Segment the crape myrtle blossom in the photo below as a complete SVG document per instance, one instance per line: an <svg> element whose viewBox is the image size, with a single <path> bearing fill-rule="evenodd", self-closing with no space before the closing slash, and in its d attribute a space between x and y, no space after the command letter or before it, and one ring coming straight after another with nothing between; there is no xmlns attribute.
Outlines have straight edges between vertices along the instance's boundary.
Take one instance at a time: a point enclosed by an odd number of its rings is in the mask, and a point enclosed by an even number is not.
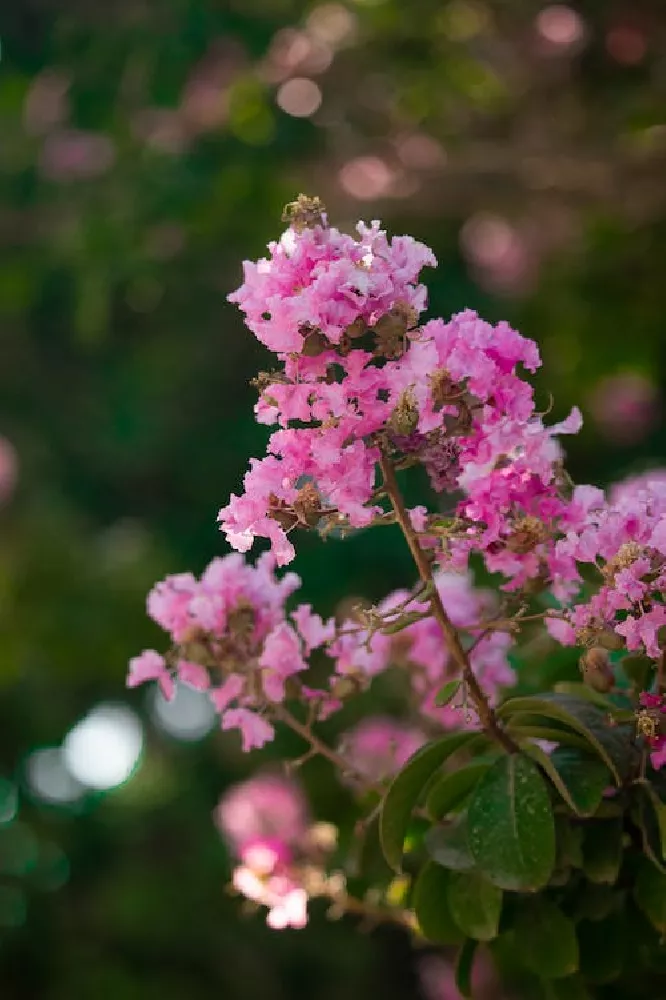
<svg viewBox="0 0 666 1000"><path fill-rule="evenodd" d="M435 706L435 696L445 681L455 675L455 669L438 623L433 617L427 616L407 625L394 635L362 628L342 627L340 636L328 647L329 655L334 656L337 673L362 679L372 678L394 664L404 669L410 681L413 697L421 715L447 728L454 728L464 724L479 725L472 711L462 711L459 705ZM507 658L512 639L506 632L495 630L483 635L480 628L468 628L491 616L494 603L491 594L474 588L470 574L439 572L434 581L447 613L454 624L467 627L475 644L470 654L471 666L492 705L498 700L501 689L514 684L515 674ZM377 610L390 618L392 609L403 604L410 595L405 592L396 592L385 599ZM414 600L405 605L403 613L427 612L427 604Z"/></svg>
<svg viewBox="0 0 666 1000"><path fill-rule="evenodd" d="M295 781L272 773L261 773L246 781L232 786L222 798L214 814L215 822L237 861L232 874L232 884L235 890L253 903L267 908L267 924L274 929L303 928L307 922L308 897L329 894L340 884L340 877L328 878L325 867L331 852L336 847L337 831L330 824L312 823L302 790Z"/></svg>
<svg viewBox="0 0 666 1000"><path fill-rule="evenodd" d="M158 583L148 597L148 614L171 638L167 654L148 649L130 661L129 687L155 680L168 699L177 681L209 693L224 729L239 729L245 751L268 744L278 723L291 728L308 747L291 769L319 754L335 767L338 777L374 805L413 753L444 729L482 730L482 739L516 759L522 748L519 704L496 706L515 681L511 647L527 622L564 644L581 647L582 680L608 708L608 725L628 725L632 753L638 741L643 777L666 764L666 474L660 471L631 479L608 491L572 483L564 469L563 437L579 432L583 418L576 407L561 422L547 423L527 377L541 366L537 345L504 323L489 324L469 309L445 319L421 320L427 301L419 272L436 262L430 250L408 236L389 239L377 223L359 225L354 237L329 226L322 203L302 196L286 210L287 230L263 260L245 264L243 285L231 295L257 339L273 354L272 368L257 377L256 419L271 429L265 456L251 459L242 489L219 513L220 526L235 553L213 560L199 579L185 572ZM310 898L327 897L336 912L352 912L413 927L413 915L377 892L361 901L348 896L344 874L329 871L336 839L329 826L312 823L300 790L289 780L263 774L228 791L214 817L234 856L233 886L251 902L266 908L270 927L304 927ZM324 537L370 526L399 528L419 579L412 590L395 591L373 605L362 602L326 621L308 604L290 604L301 583L294 573L276 571L293 561L295 529L317 530ZM372 713L351 726L343 713L331 722L336 736L325 740L318 726L389 670L405 693L401 720ZM628 687L629 665L617 681L611 649L646 656L651 679ZM401 482L416 467L432 489L430 505L407 506ZM253 565L244 556L259 538L269 546ZM494 593L474 584L477 570L493 578ZM529 739L554 735L560 731L534 727Z"/></svg>
<svg viewBox="0 0 666 1000"><path fill-rule="evenodd" d="M614 487L607 501L602 492L589 490L583 516L577 522L572 518L571 529L555 544L555 559L563 574L572 579L579 578L578 568L592 567L599 580L598 589L588 600L568 604L563 615L547 620L549 631L559 642L588 646L599 643L644 653L655 659L661 655L660 631L666 624L666 609L662 600L666 589L666 481L663 472L629 480Z"/></svg>
<svg viewBox="0 0 666 1000"><path fill-rule="evenodd" d="M278 243L270 245L270 259L245 264L244 283L229 299L239 305L251 330L275 355L280 367L257 379L260 395L256 410L258 421L280 427L269 438L266 458L251 460L241 496L233 495L218 517L230 545L244 553L259 536L269 540L279 566L290 562L295 554L290 535L296 527L355 528L366 526L385 512L377 497L377 467L382 449L406 464L422 463L436 492L449 493L457 521L439 556L463 566L473 551L482 551L489 569L507 576L507 587L521 587L526 580L549 571L549 537L568 506L558 476L562 455L557 436L579 430L579 411L549 429L536 411L532 387L519 375L520 366L533 373L541 363L537 346L504 323L491 326L470 310L418 327L418 316L425 306L425 290L417 281L422 266L436 264L430 250L407 237L388 239L377 223L358 227L358 240L329 227L318 202L300 198L291 211L292 224Z"/></svg>
<svg viewBox="0 0 666 1000"><path fill-rule="evenodd" d="M341 753L348 759L353 760L357 772L365 776L374 783L393 776L425 742L425 735L414 727L387 716L372 716L362 720L352 729L343 734L340 744Z"/></svg>
<svg viewBox="0 0 666 1000"><path fill-rule="evenodd" d="M299 578L291 572L278 579L273 555L265 552L253 566L236 553L212 561L198 580L190 573L176 574L155 585L147 600L149 616L168 633L174 646L165 657L150 649L130 661L128 684L131 688L150 680L157 680L165 697L172 698L175 678L199 690L207 690L220 716L222 729L240 729L244 750L260 747L273 738L274 727L266 717L268 708L285 700L287 682L309 669L304 657L332 636L332 623L325 624L306 604L297 608L290 620L285 608L287 600L301 584ZM321 692L304 688L315 699Z"/></svg>

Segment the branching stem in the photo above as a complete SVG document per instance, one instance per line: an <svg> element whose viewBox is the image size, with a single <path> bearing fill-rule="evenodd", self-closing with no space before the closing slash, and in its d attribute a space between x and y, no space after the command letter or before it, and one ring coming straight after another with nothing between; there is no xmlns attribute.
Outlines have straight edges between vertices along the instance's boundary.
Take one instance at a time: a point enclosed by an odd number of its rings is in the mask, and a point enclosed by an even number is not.
<svg viewBox="0 0 666 1000"><path fill-rule="evenodd" d="M397 480L392 461L382 448L380 452L380 465L384 480L384 487L413 558L420 577L424 584L431 584L430 601L433 615L439 624L451 656L461 675L476 709L483 729L510 754L518 751L518 747L497 721L495 714L472 669L469 658L462 645L457 630L451 621L444 607L440 596L433 584L433 575L430 562L419 542L418 537L411 524Z"/></svg>

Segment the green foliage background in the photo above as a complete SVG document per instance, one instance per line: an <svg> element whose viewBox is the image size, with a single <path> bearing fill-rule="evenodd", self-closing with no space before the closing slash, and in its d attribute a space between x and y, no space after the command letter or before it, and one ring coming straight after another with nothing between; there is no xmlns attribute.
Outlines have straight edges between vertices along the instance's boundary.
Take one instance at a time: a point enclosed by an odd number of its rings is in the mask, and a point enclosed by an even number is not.
<svg viewBox="0 0 666 1000"><path fill-rule="evenodd" d="M230 867L209 816L223 788L272 756L241 757L233 737L185 745L158 733L148 716L144 693L124 693L127 657L160 639L144 614L144 594L161 574L202 567L225 548L214 515L243 475L248 456L263 451L264 431L253 423L251 377L267 360L224 297L239 283L241 259L256 256L279 231L281 205L301 190L322 195L334 220L381 217L393 232L409 232L433 246L441 267L427 278L434 315L471 306L492 319L507 318L542 345L546 370L538 382L543 405L559 417L576 401L589 419L569 451L574 478L604 483L664 460L663 418L656 402L641 433L624 442L592 417L600 379L628 371L647 376L658 394L666 381L666 168L666 12L660 2L576 3L585 35L569 48L548 47L534 22L542 5L518 0L378 0L316 5L287 0L117 0L103 5L19 0L0 11L0 428L19 456L18 488L0 511L0 773L20 789L20 818L0 829L0 994L9 998L249 998L351 1000L375 990L385 1000L420 996L408 943L396 930L360 937L351 924L329 924L318 911L304 933L271 934L257 916L246 921L224 890ZM147 744L139 772L124 788L68 810L38 802L25 783L25 760L35 748L56 745L89 708L103 699L125 699L143 712ZM410 565L400 545L364 535L345 544L303 538L297 565L308 597L327 613L346 592L373 598L409 579ZM302 31L332 48L331 66L316 76L324 101L312 118L291 117L276 104L276 33ZM516 274L485 266L469 233L488 233L487 218L501 222L519 250ZM352 805L320 763L305 770L319 814L349 830ZM54 141L70 134L95 139L83 162L53 175ZM375 187L366 199L355 198L349 170L361 157ZM198 109L194 84L202 79L218 94L211 119ZM405 153L404 139L415 134L437 141L420 163ZM48 95L66 89L60 121L48 121ZM347 35L334 39L335 16ZM310 77L307 65L290 75Z"/></svg>

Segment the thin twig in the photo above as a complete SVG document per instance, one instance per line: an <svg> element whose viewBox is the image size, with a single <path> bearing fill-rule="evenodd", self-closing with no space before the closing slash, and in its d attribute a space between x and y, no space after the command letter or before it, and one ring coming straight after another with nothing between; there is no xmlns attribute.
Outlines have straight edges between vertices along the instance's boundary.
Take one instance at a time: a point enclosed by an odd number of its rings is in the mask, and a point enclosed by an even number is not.
<svg viewBox="0 0 666 1000"><path fill-rule="evenodd" d="M299 720L283 705L277 704L272 707L275 717L284 723L307 742L314 752L322 756L332 763L341 774L349 774L365 787L376 792L380 795L384 794L385 788L370 781L340 754L317 737L310 727Z"/></svg>

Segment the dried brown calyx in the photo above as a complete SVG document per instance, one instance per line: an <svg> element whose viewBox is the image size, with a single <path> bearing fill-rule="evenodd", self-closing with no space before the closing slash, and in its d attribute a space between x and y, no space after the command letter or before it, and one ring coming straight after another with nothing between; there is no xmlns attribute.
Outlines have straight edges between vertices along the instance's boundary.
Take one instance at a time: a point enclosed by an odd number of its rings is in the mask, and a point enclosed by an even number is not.
<svg viewBox="0 0 666 1000"><path fill-rule="evenodd" d="M304 338L301 353L307 357L316 357L331 348L331 344L323 333L319 329L312 326L307 322L300 327L299 331Z"/></svg>
<svg viewBox="0 0 666 1000"><path fill-rule="evenodd" d="M376 322L373 329L375 337L375 355L389 359L399 358L405 352L407 332L415 326L418 318L418 314L415 309L404 302L398 300L389 311Z"/></svg>
<svg viewBox="0 0 666 1000"><path fill-rule="evenodd" d="M448 372L444 369L438 369L427 376L430 386L431 396L433 403L433 409L437 412L445 405L459 401L461 394L461 389L451 378Z"/></svg>
<svg viewBox="0 0 666 1000"><path fill-rule="evenodd" d="M514 529L506 544L509 550L518 554L524 554L531 551L548 538L548 529L542 521L530 514L517 519L514 523Z"/></svg>
<svg viewBox="0 0 666 1000"><path fill-rule="evenodd" d="M277 521L284 530L288 531L299 525L311 528L316 527L323 515L328 512L322 508L320 496L315 486L311 483L306 483L299 491L292 506L274 494L269 495L269 503L268 516Z"/></svg>
<svg viewBox="0 0 666 1000"><path fill-rule="evenodd" d="M611 583L614 579L616 574L622 570L629 567L640 558L643 553L643 549L637 542L625 542L618 550L615 556L610 559L604 566L602 571L605 578Z"/></svg>
<svg viewBox="0 0 666 1000"><path fill-rule="evenodd" d="M298 234L307 228L314 228L318 226L325 228L327 224L326 215L326 207L318 196L313 197L303 194L299 194L296 200L287 204L283 210L282 221L289 223Z"/></svg>
<svg viewBox="0 0 666 1000"><path fill-rule="evenodd" d="M419 417L418 409L415 398L411 389L406 389L401 395L396 406L389 417L388 423L389 427L394 434L401 436L406 436L415 431L418 425Z"/></svg>
<svg viewBox="0 0 666 1000"><path fill-rule="evenodd" d="M299 522L310 527L315 527L319 521L324 512L321 503L319 492L313 483L307 483L300 489L294 504L294 510Z"/></svg>

